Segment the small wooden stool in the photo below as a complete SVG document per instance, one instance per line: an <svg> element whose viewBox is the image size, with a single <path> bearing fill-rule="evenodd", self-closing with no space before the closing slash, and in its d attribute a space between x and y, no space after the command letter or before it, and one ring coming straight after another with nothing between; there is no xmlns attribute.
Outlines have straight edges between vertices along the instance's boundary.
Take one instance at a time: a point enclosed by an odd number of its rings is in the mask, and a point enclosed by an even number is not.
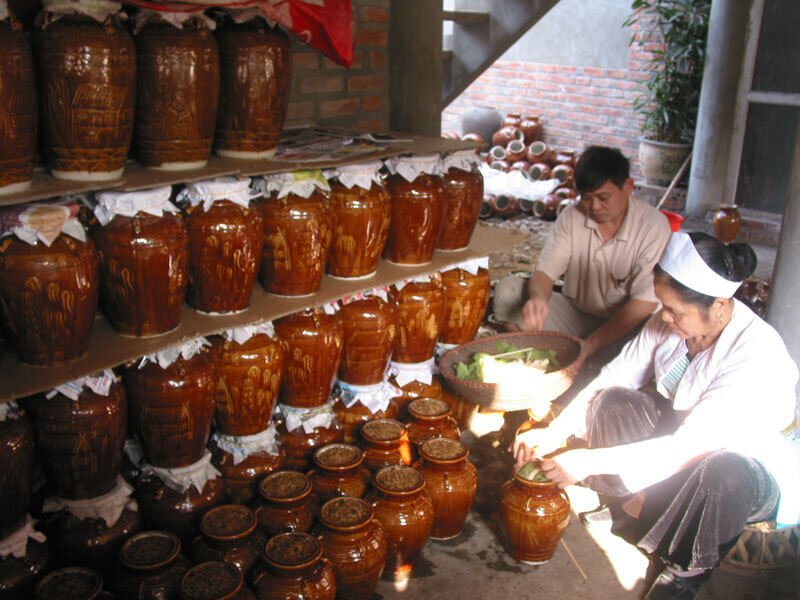
<svg viewBox="0 0 800 600"><path fill-rule="evenodd" d="M748 576L768 576L777 575L796 570L800 565L800 525L780 529L776 529L773 522L765 521L747 525L734 546L720 564L720 568L726 571Z"/></svg>

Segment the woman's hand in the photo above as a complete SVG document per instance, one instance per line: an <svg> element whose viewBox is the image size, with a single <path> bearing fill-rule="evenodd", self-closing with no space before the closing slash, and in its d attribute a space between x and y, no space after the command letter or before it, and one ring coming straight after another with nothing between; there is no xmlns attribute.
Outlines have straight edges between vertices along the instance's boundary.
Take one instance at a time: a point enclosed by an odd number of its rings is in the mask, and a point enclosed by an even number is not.
<svg viewBox="0 0 800 600"><path fill-rule="evenodd" d="M594 463L594 458L592 450L579 449L566 452L552 459L548 459L542 460L541 467L549 479L554 482L561 488L574 484L584 479L589 476L597 473Z"/></svg>
<svg viewBox="0 0 800 600"><path fill-rule="evenodd" d="M546 321L550 311L548 301L539 297L531 297L523 306L522 313L526 329L532 331L540 331L543 327Z"/></svg>
<svg viewBox="0 0 800 600"><path fill-rule="evenodd" d="M543 429L532 429L518 435L514 441L512 448L512 453L516 459L516 466L519 467L528 462L533 458L535 448L535 456L541 456L546 455L556 450L564 444L567 436L549 428Z"/></svg>

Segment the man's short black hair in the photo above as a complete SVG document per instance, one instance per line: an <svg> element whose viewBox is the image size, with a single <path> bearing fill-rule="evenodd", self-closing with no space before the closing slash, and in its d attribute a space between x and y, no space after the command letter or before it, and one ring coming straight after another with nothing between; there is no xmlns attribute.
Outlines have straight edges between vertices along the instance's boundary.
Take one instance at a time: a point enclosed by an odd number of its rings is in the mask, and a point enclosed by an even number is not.
<svg viewBox="0 0 800 600"><path fill-rule="evenodd" d="M591 192L599 188L609 181L621 189L630 176L630 162L618 149L609 147L592 145L586 148L579 158L575 168L575 179L577 191L581 193Z"/></svg>

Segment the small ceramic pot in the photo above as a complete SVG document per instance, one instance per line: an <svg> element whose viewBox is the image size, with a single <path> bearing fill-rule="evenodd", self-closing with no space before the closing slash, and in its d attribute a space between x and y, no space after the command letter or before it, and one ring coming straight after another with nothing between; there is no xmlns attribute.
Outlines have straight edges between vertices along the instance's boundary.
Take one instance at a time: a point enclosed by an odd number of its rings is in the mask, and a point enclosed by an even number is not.
<svg viewBox="0 0 800 600"><path fill-rule="evenodd" d="M402 423L393 419L383 418L367 422L361 429L361 436L363 440L364 452L364 466L374 473L386 466L410 466L413 461L412 450L408 440L408 434Z"/></svg>
<svg viewBox="0 0 800 600"><path fill-rule="evenodd" d="M494 200L494 196L490 194L484 194L481 205L479 216L483 219L490 218L493 214L493 210L492 205Z"/></svg>
<svg viewBox="0 0 800 600"><path fill-rule="evenodd" d="M492 146L502 146L504 149L508 144L508 143L515 139L522 140L524 139L524 134L518 126L511 125L507 125L502 127L492 135Z"/></svg>
<svg viewBox="0 0 800 600"><path fill-rule="evenodd" d="M67 567L51 572L35 585L35 600L76 600L99 600L103 585L103 579L100 573L85 567Z"/></svg>
<svg viewBox="0 0 800 600"><path fill-rule="evenodd" d="M278 471L264 478L259 485L260 498L256 503L255 512L259 527L268 536L291 531L302 532L310 531L314 521L314 501L311 482L305 474L295 471Z"/></svg>
<svg viewBox="0 0 800 600"><path fill-rule="evenodd" d="M542 133L542 125L540 121L540 117L537 115L524 115L522 118L519 126L523 133L524 137L524 143L528 145L541 139Z"/></svg>
<svg viewBox="0 0 800 600"><path fill-rule="evenodd" d="M285 454L281 448L277 455L264 452L252 454L239 463L235 464L233 455L221 449L212 438L208 447L212 454L212 464L220 471L224 485L224 493L225 501L234 504L249 504L254 498L258 497L258 484L263 477L284 467L286 459Z"/></svg>
<svg viewBox="0 0 800 600"><path fill-rule="evenodd" d="M339 316L343 330L343 350L341 363L338 372L338 378L348 384L360 386L377 384L383 381L386 370L392 351L397 331L397 310L395 305L375 296L371 296L344 304L339 312Z"/></svg>
<svg viewBox="0 0 800 600"><path fill-rule="evenodd" d="M527 176L528 171L531 165L525 160L520 160L511 164L508 171L519 171Z"/></svg>
<svg viewBox="0 0 800 600"><path fill-rule="evenodd" d="M509 162L505 160L491 160L490 167L496 170L499 170L504 172L508 172L510 168Z"/></svg>
<svg viewBox="0 0 800 600"><path fill-rule="evenodd" d="M557 215L557 209L563 199L553 194L549 194L543 197L545 198L535 200L533 204L533 215L543 220L550 221L554 221Z"/></svg>
<svg viewBox="0 0 800 600"><path fill-rule="evenodd" d="M122 600L160 600L177 597L181 579L191 566L191 561L181 553L181 543L177 536L164 531L147 531L136 534L126 541L119 553L116 576L112 581L114 590Z"/></svg>
<svg viewBox="0 0 800 600"><path fill-rule="evenodd" d="M533 181L551 179L551 170L549 165L543 162L532 162L532 163L528 171L529 178ZM529 158L529 162L531 162L530 157Z"/></svg>
<svg viewBox="0 0 800 600"><path fill-rule="evenodd" d="M574 171L573 167L567 164L557 164L553 168L551 174L553 178L559 179L562 185L569 186L574 185Z"/></svg>
<svg viewBox="0 0 800 600"><path fill-rule="evenodd" d="M459 140L460 138L459 134L457 132L453 131L444 131L441 135L442 138L452 140Z"/></svg>
<svg viewBox="0 0 800 600"><path fill-rule="evenodd" d="M552 152L544 142L540 141L536 141L529 145L527 157L530 163L544 163L550 165L553 157Z"/></svg>
<svg viewBox="0 0 800 600"><path fill-rule="evenodd" d="M306 600L336 600L336 580L333 568L329 560L323 557L322 544L313 537L304 533L283 533L275 536L267 542L264 553L267 570L255 580L255 592L258 600L284 600L288 598L294 598Z"/></svg>
<svg viewBox="0 0 800 600"><path fill-rule="evenodd" d="M356 444L359 438L358 433L362 426L367 422L374 419L385 418L393 419L397 417L399 413L399 409L397 403L394 399L390 400L385 410L379 410L374 413L360 402L356 402L348 407L338 398L333 402L333 411L343 431L343 442L350 444Z"/></svg>
<svg viewBox="0 0 800 600"><path fill-rule="evenodd" d="M721 204L716 212L713 216L713 225L715 234L717 238L726 243L731 243L735 240L741 226L741 217L736 204Z"/></svg>
<svg viewBox="0 0 800 600"><path fill-rule="evenodd" d="M563 210L570 206L579 202L579 197L577 198L565 198L561 200L556 211L556 216L560 215Z"/></svg>
<svg viewBox="0 0 800 600"><path fill-rule="evenodd" d="M554 195L558 196L563 199L573 199L577 197L577 192L573 187L563 186L556 189L553 193Z"/></svg>
<svg viewBox="0 0 800 600"><path fill-rule="evenodd" d="M533 206L533 200L525 198L519 198L520 206L520 211L525 213L532 214Z"/></svg>
<svg viewBox="0 0 800 600"><path fill-rule="evenodd" d="M312 466L312 456L316 449L329 443L342 442L344 437L342 428L334 417L329 427L316 427L311 433L306 433L302 426L289 432L286 427L284 422L278 424L277 431L281 447L286 456L285 468L306 471Z"/></svg>
<svg viewBox="0 0 800 600"><path fill-rule="evenodd" d="M408 412L407 405L412 401L419 398L432 398L441 399L443 390L440 382L437 377L432 377L430 385L419 381L411 381L403 386L399 386L394 376L390 376L389 380L396 388L400 390L400 395L394 398L398 405L400 421L407 422L412 418Z"/></svg>
<svg viewBox="0 0 800 600"><path fill-rule="evenodd" d="M574 168L576 164L577 160L575 152L570 150L559 150L554 153L554 162L557 164L564 164Z"/></svg>
<svg viewBox="0 0 800 600"><path fill-rule="evenodd" d="M506 147L506 155L505 160L510 163L524 160L526 156L526 146L522 141L515 139L508 143Z"/></svg>
<svg viewBox="0 0 800 600"><path fill-rule="evenodd" d="M503 146L495 146L490 149L489 154L491 162L496 161L503 160L507 160L507 149Z"/></svg>
<svg viewBox="0 0 800 600"><path fill-rule="evenodd" d="M501 126L509 126L520 127L522 119L520 114L514 113L508 113L503 119Z"/></svg>
<svg viewBox="0 0 800 600"><path fill-rule="evenodd" d="M243 578L248 578L254 569L265 540L263 534L257 530L257 520L253 510L241 505L228 504L213 508L204 514L200 522L200 535L193 540L190 552L191 558L196 564L211 561L218 561L234 566Z"/></svg>
<svg viewBox="0 0 800 600"><path fill-rule="evenodd" d="M505 218L509 218L518 214L520 208L519 199L513 195L507 194L497 194L492 207L495 215Z"/></svg>
<svg viewBox="0 0 800 600"><path fill-rule="evenodd" d="M369 471L363 467L364 453L354 445L341 443L325 445L314 452L313 459L315 468L310 471L308 476L312 484L314 493L321 503L339 496L362 497L369 487L370 475Z"/></svg>
<svg viewBox="0 0 800 600"><path fill-rule="evenodd" d="M478 144L484 145L485 143L484 139L477 133L467 133L461 137L461 141L467 141L474 142Z"/></svg>
<svg viewBox="0 0 800 600"><path fill-rule="evenodd" d="M251 589L245 588L242 574L232 565L219 561L208 561L197 565L188 570L181 579L179 594L180 600L257 600Z"/></svg>
<svg viewBox="0 0 800 600"><path fill-rule="evenodd" d="M450 416L451 412L450 406L443 400L430 398L420 398L409 403L407 408L413 420L407 426L409 440L417 449L426 440L437 437L444 437L457 440L461 437L456 421Z"/></svg>

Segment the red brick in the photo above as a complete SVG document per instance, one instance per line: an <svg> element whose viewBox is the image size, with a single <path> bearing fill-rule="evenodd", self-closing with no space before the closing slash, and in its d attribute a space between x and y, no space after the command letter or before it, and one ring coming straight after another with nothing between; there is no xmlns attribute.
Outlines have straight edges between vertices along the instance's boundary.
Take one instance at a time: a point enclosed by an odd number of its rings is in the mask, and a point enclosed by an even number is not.
<svg viewBox="0 0 800 600"><path fill-rule="evenodd" d="M318 53L306 52L295 52L292 59L293 69L308 70L315 70L319 68L319 59L320 55Z"/></svg>
<svg viewBox="0 0 800 600"><path fill-rule="evenodd" d="M592 81L590 77L575 77L571 80L575 85L582 86L586 86L590 85Z"/></svg>
<svg viewBox="0 0 800 600"><path fill-rule="evenodd" d="M381 68L387 66L387 56L385 51L377 50L371 50L369 54L370 58L370 66L374 68Z"/></svg>
<svg viewBox="0 0 800 600"><path fill-rule="evenodd" d="M594 96L589 98L589 104L596 106L609 106L611 102L607 99L601 96Z"/></svg>
<svg viewBox="0 0 800 600"><path fill-rule="evenodd" d="M574 74L578 72L578 67L570 66L562 66L560 69L561 72L568 74Z"/></svg>
<svg viewBox="0 0 800 600"><path fill-rule="evenodd" d="M328 70L341 71L349 68L335 62L324 55L322 58L322 70ZM356 50L353 54L352 61L350 69L357 69L362 68L363 64L364 53Z"/></svg>
<svg viewBox="0 0 800 600"><path fill-rule="evenodd" d="M288 106L287 115L287 119L304 119L312 117L314 113L314 102L290 102Z"/></svg>
<svg viewBox="0 0 800 600"><path fill-rule="evenodd" d="M558 87L554 84L549 83L545 82L537 82L536 88L540 90L549 91L557 91Z"/></svg>
<svg viewBox="0 0 800 600"><path fill-rule="evenodd" d="M378 7L366 6L361 6L360 13L361 21L367 23L386 23L389 19L389 13L384 9Z"/></svg>
<svg viewBox="0 0 800 600"><path fill-rule="evenodd" d="M650 52L639 52L633 51L629 53L629 59L645 61L646 62L652 60L654 55Z"/></svg>
<svg viewBox="0 0 800 600"><path fill-rule="evenodd" d="M361 98L361 103L362 111L367 112L377 112L383 110L384 106L384 100L382 96L366 96Z"/></svg>
<svg viewBox="0 0 800 600"><path fill-rule="evenodd" d="M344 90L344 82L343 77L337 76L313 76L303 78L301 83L300 92L303 94L328 93L339 92Z"/></svg>
<svg viewBox="0 0 800 600"><path fill-rule="evenodd" d="M347 81L347 88L348 92L358 92L372 90L379 90L385 87L385 83L384 76L380 74L371 74L369 75L361 75L349 77Z"/></svg>
<svg viewBox="0 0 800 600"><path fill-rule="evenodd" d="M617 79L625 79L627 76L627 70L611 69L606 72L606 76Z"/></svg>
<svg viewBox="0 0 800 600"><path fill-rule="evenodd" d="M637 81L642 81L647 80L650 76L651 75L647 72L634 72L630 73L630 78Z"/></svg>
<svg viewBox="0 0 800 600"><path fill-rule="evenodd" d="M386 47L388 43L388 33L386 30L374 29L361 29L354 34L354 46L379 46Z"/></svg>
<svg viewBox="0 0 800 600"><path fill-rule="evenodd" d="M358 98L346 98L346 99L326 101L319 104L319 114L321 118L329 118L349 115L354 113L358 110L360 102Z"/></svg>
<svg viewBox="0 0 800 600"><path fill-rule="evenodd" d="M551 74L546 77L549 81L557 83L567 83L571 80L567 76L555 74Z"/></svg>
<svg viewBox="0 0 800 600"><path fill-rule="evenodd" d="M558 72L559 70L559 66L555 65L544 64L540 64L538 65L538 69L539 71L548 72Z"/></svg>
<svg viewBox="0 0 800 600"><path fill-rule="evenodd" d="M590 67L583 67L583 74L593 77L603 77L604 73L603 69Z"/></svg>

